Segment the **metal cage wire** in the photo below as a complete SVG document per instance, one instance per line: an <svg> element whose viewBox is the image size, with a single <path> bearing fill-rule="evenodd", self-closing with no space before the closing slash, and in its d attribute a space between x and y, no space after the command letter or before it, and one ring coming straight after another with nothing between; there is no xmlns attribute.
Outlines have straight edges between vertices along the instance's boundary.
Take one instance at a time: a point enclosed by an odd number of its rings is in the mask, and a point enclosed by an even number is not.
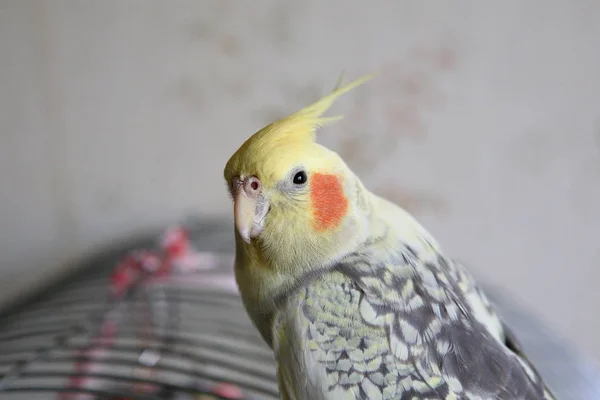
<svg viewBox="0 0 600 400"><path fill-rule="evenodd" d="M0 320L0 399L93 399L97 398L134 399L279 399L273 356L250 322L238 296L222 285L232 284L230 254L217 255L218 265L214 269L169 276L165 279L158 279L148 274L144 275L119 297L115 298L109 291L109 275L114 262L94 263L80 276L66 281L37 300L15 310ZM194 244L203 249L222 250L232 244L230 234L224 235L223 228L208 225L193 232Z"/></svg>

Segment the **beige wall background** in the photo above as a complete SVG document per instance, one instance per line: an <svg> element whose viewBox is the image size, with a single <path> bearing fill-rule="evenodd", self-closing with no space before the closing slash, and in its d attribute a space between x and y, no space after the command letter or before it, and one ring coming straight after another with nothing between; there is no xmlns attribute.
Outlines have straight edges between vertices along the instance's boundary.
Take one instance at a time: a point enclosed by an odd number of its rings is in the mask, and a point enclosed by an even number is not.
<svg viewBox="0 0 600 400"><path fill-rule="evenodd" d="M593 0L454 1L450 2L379 0L365 2L344 0L289 2L270 0L242 1L58 0L0 0L0 299L4 302L64 272L79 256L140 230L175 221L191 213L228 214L230 206L221 177L223 165L242 140L265 124L304 105L330 90L343 70L347 80L378 70L379 78L343 97L332 112L347 115L344 121L321 132L321 141L342 153L372 189L398 200L416 215L452 254L467 261L476 274L545 319L557 332L600 360L600 245L600 3Z"/></svg>

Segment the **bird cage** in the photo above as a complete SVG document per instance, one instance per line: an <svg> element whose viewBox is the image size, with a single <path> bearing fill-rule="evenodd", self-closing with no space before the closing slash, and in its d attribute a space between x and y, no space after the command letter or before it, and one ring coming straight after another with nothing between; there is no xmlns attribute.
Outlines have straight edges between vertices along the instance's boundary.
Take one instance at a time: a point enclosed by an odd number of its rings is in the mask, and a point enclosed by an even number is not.
<svg viewBox="0 0 600 400"><path fill-rule="evenodd" d="M88 267L29 302L11 310L0 319L0 399L55 399L59 400L94 399L279 399L272 350L265 345L243 309L232 274L232 235L230 226L205 223L191 230L193 244L187 239L187 230L179 228L168 229L161 239L158 248L148 248L147 242L131 246L133 251L121 251L90 263Z"/></svg>
<svg viewBox="0 0 600 400"><path fill-rule="evenodd" d="M279 398L272 351L265 345L243 309L232 273L234 243L231 224L218 221L193 220L184 226L166 229L157 245L152 238L141 239L89 261L86 267L34 297L0 315L0 400L58 399L197 399L261 399L270 400ZM486 289L559 399L568 400L600 400L600 376L594 366L559 339L543 324L490 288Z"/></svg>

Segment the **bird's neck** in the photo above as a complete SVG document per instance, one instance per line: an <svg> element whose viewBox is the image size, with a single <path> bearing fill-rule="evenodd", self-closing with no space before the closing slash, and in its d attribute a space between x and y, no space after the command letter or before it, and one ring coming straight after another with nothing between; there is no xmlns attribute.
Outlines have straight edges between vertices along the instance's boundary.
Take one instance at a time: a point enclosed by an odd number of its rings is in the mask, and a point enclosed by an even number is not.
<svg viewBox="0 0 600 400"><path fill-rule="evenodd" d="M416 250L436 248L437 244L428 232L409 214L400 207L369 192L358 182L355 200L361 210L362 220L356 223L357 233L344 248L333 256L329 255L316 258L297 258L290 262L273 257L269 257L264 248L255 244L249 245L238 238L237 243L236 270L236 278L246 309L266 341L270 344L270 327L273 316L281 306L282 302L303 287L331 273L348 255L365 250L372 256L385 259L387 251L407 245Z"/></svg>

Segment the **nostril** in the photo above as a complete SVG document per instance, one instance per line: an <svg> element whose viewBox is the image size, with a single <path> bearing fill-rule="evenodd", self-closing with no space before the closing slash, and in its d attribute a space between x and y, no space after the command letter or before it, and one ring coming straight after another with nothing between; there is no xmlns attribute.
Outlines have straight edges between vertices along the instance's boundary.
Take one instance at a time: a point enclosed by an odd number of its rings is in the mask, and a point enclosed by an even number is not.
<svg viewBox="0 0 600 400"><path fill-rule="evenodd" d="M246 190L249 192L257 192L259 191L261 187L261 183L259 179L255 177L248 177L246 182L245 183Z"/></svg>

